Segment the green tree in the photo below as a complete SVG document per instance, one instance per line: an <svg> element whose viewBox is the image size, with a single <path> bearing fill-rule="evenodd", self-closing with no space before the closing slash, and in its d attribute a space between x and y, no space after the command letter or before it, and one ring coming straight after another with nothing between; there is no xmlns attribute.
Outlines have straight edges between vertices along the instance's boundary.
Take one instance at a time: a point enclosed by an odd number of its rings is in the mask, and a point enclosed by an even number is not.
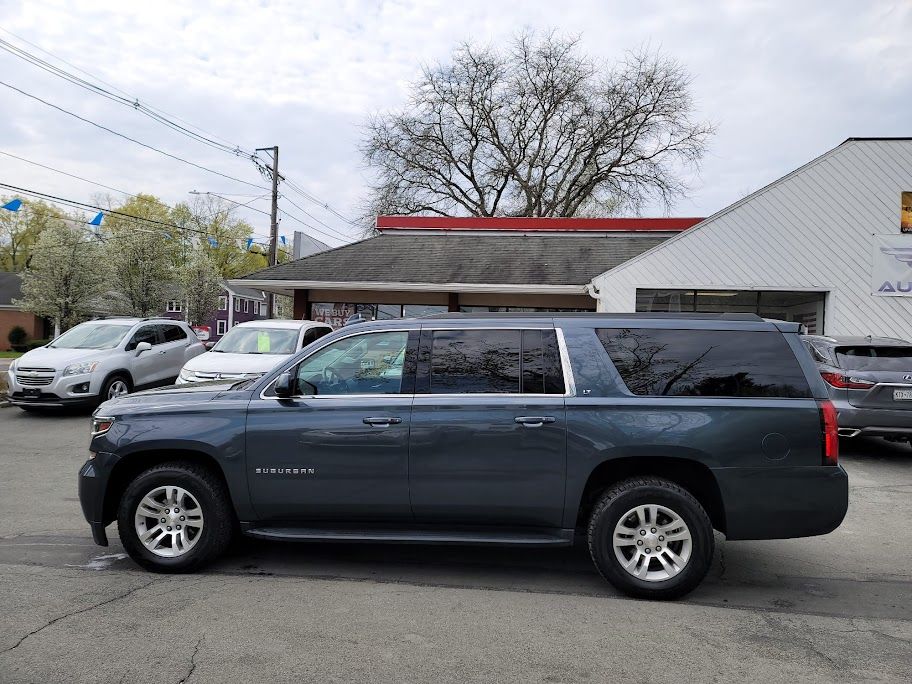
<svg viewBox="0 0 912 684"><path fill-rule="evenodd" d="M109 275L112 289L123 295L129 313L136 316L148 316L159 315L164 311L170 290L173 286L177 252L181 238L179 231L165 227L158 228L155 223L134 220L110 213L104 223L104 233L106 238L104 254L106 271ZM170 224L171 209L152 195L138 195L121 206L115 207L116 211L131 216Z"/></svg>
<svg viewBox="0 0 912 684"><path fill-rule="evenodd" d="M264 250L256 245L249 251L246 246L247 238L254 234L254 228L245 221L235 216L237 206L212 195L198 195L189 203L182 203L175 206L171 216L174 224L187 228L186 234L189 241L201 239L204 247L224 278L238 277L266 267L268 261Z"/></svg>
<svg viewBox="0 0 912 684"><path fill-rule="evenodd" d="M191 323L200 323L204 321L217 309L221 292L222 277L217 265L201 244L197 243L195 247L178 272L180 289L185 306L185 316L187 321Z"/></svg>
<svg viewBox="0 0 912 684"><path fill-rule="evenodd" d="M42 230L36 242L28 267L23 271L22 296L16 303L26 310L52 319L58 333L87 318L101 293L104 278L102 274L102 251L97 240L86 232L80 224L83 219L64 220L58 219L48 223Z"/></svg>
<svg viewBox="0 0 912 684"><path fill-rule="evenodd" d="M34 253L34 249L41 232L53 223L61 221L64 216L57 208L40 201L29 200L16 212L0 211L0 271L21 271L28 267ZM6 204L13 197L0 197L0 204Z"/></svg>

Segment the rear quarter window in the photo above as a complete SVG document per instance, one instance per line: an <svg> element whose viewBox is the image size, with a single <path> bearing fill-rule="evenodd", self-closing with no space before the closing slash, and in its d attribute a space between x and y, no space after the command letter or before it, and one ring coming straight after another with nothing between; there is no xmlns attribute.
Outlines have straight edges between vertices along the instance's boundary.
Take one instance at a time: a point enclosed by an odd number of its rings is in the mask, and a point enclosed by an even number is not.
<svg viewBox="0 0 912 684"><path fill-rule="evenodd" d="M637 329L597 329L596 334L630 392L642 396L761 397L803 398L812 396L806 377L782 334L773 331L752 332L704 330Z"/></svg>

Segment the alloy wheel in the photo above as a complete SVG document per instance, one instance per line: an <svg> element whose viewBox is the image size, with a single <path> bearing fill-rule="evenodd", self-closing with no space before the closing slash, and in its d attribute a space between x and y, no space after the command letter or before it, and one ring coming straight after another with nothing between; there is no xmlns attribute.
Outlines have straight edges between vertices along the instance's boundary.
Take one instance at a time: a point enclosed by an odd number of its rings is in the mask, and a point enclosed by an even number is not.
<svg viewBox="0 0 912 684"><path fill-rule="evenodd" d="M615 528L612 541L616 558L627 573L639 579L649 582L665 581L679 574L687 566L693 547L691 532L682 518L670 508L653 504L645 504L631 509L620 519Z"/></svg>
<svg viewBox="0 0 912 684"><path fill-rule="evenodd" d="M129 393L129 389L125 381L116 378L109 386L107 395L107 399L113 399L125 395Z"/></svg>
<svg viewBox="0 0 912 684"><path fill-rule="evenodd" d="M166 485L157 487L147 493L140 501L135 511L134 526L138 539L148 551L160 557L173 558L186 554L194 547L200 538L203 529L204 521L202 508L196 498L186 490L176 486Z"/></svg>

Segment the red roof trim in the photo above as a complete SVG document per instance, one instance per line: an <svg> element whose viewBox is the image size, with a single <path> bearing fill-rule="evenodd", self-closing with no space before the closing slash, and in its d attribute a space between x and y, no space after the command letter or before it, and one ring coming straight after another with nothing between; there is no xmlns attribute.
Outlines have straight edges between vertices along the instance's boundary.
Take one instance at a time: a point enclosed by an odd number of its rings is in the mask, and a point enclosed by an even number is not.
<svg viewBox="0 0 912 684"><path fill-rule="evenodd" d="M700 217L676 218L562 218L540 217L476 217L378 216L376 225L378 230L477 230L508 231L594 231L598 232L617 231L683 231L702 221Z"/></svg>

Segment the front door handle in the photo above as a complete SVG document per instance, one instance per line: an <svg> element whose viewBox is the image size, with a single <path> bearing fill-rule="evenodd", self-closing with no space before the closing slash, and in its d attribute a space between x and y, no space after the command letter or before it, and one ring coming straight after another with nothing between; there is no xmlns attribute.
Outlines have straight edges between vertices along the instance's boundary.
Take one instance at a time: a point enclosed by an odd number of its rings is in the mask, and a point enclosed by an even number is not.
<svg viewBox="0 0 912 684"><path fill-rule="evenodd" d="M521 424L527 427L540 427L546 423L551 423L555 422L555 418L552 416L519 416L514 419L515 423Z"/></svg>
<svg viewBox="0 0 912 684"><path fill-rule="evenodd" d="M398 424L402 422L402 419L398 417L363 417L363 423L373 426L384 427L394 424Z"/></svg>
<svg viewBox="0 0 912 684"><path fill-rule="evenodd" d="M166 350L162 350L157 353L161 355L162 355L166 354Z"/></svg>

